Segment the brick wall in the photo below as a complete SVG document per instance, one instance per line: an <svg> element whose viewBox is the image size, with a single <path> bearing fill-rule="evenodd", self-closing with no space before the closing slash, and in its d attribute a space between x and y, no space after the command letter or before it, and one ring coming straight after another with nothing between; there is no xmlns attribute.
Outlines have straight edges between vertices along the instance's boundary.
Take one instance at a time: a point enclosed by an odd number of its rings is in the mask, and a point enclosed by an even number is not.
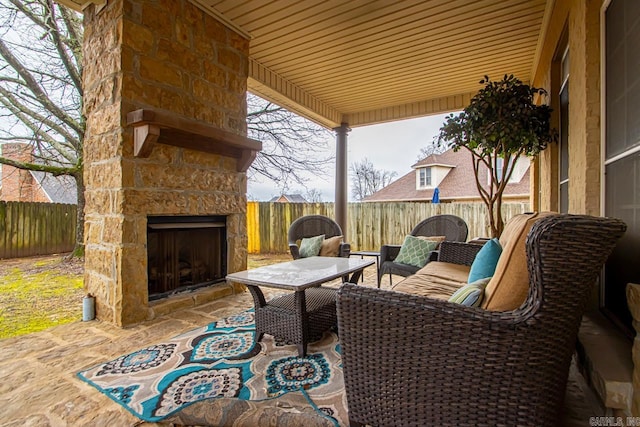
<svg viewBox="0 0 640 427"><path fill-rule="evenodd" d="M34 178L30 171L20 169L7 165L1 165L2 175L2 185L0 193L0 200L7 201L40 202L51 202ZM1 146L2 156L21 162L26 163L33 162L32 148L30 145L22 143L6 143Z"/></svg>

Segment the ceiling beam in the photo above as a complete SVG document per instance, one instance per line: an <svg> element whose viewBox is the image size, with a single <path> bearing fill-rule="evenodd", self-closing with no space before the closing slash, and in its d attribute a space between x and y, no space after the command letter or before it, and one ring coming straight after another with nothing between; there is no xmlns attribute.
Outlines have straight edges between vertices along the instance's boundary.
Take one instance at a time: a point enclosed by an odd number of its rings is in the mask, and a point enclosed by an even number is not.
<svg viewBox="0 0 640 427"><path fill-rule="evenodd" d="M248 90L260 96L301 115L317 123L328 128L332 128L340 126L342 117L341 113L312 95L303 89L284 78L250 57L249 64L249 71Z"/></svg>
<svg viewBox="0 0 640 427"><path fill-rule="evenodd" d="M332 129L346 123L351 127L355 127L457 111L461 110L468 105L475 93L466 93L429 99L411 103L391 106L379 109L347 113L343 113L325 103L258 62L254 59L250 59L248 87L249 91L279 105L327 128Z"/></svg>
<svg viewBox="0 0 640 427"><path fill-rule="evenodd" d="M343 115L343 122L348 123L350 127L354 127L401 120L459 111L469 105L471 99L476 93L474 92L431 99L383 108L347 114Z"/></svg>
<svg viewBox="0 0 640 427"><path fill-rule="evenodd" d="M107 0L56 0L56 2L63 5L76 11L81 12L87 7L91 4L94 4L100 9L106 5Z"/></svg>

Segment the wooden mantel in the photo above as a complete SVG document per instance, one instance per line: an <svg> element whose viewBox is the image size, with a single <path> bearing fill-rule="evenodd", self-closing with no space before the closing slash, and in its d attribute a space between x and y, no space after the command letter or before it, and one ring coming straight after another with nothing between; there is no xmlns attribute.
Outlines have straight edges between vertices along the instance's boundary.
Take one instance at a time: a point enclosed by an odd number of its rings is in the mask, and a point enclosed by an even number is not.
<svg viewBox="0 0 640 427"><path fill-rule="evenodd" d="M154 144L159 143L237 158L237 171L245 172L249 167L262 147L261 142L223 130L212 125L161 110L141 109L127 113L127 126L134 126L134 155L138 157L147 157L151 154Z"/></svg>

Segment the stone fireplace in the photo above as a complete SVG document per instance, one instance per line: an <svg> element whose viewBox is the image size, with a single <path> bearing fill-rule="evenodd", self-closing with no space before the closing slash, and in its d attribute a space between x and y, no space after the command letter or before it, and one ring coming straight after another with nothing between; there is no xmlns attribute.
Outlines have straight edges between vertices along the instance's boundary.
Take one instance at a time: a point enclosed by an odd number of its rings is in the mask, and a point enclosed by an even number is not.
<svg viewBox="0 0 640 427"><path fill-rule="evenodd" d="M218 261L230 273L246 268L247 243L246 228L246 170L260 148L260 143L246 138L246 84L248 64L248 40L227 27L186 0L111 0L99 9L92 5L85 9L84 72L84 104L87 126L84 145L85 217L85 287L96 299L96 314L99 319L123 326L132 325L188 304L196 304L240 290L219 280L224 271L205 277L210 292L183 293L162 298L169 303L148 302L151 294L171 295L171 291L152 292L150 286L169 286L157 282L157 274L180 276L180 265L167 267L150 266L148 248L159 243L147 231L159 228L154 221L158 217L180 222L186 217L205 218L217 228L224 222L223 258ZM194 264L202 261L197 253L184 255Z"/></svg>

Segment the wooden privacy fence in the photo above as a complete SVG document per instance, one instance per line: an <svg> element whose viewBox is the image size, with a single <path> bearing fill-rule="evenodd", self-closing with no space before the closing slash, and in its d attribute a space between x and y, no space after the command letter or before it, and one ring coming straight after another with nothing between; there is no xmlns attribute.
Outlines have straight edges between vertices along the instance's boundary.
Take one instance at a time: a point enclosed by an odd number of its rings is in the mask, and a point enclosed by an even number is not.
<svg viewBox="0 0 640 427"><path fill-rule="evenodd" d="M481 203L443 203L439 204L412 202L386 203L349 203L347 215L348 220L347 241L351 244L352 250L378 250L382 244L401 244L408 233L422 220L435 215L450 214L463 218L469 226L469 238L490 235L485 205ZM334 218L334 203L284 203L248 202L247 216L248 238L248 253L283 253L288 251L287 232L291 223L298 217L311 214L319 214ZM502 210L505 221L513 216L529 210L529 203L505 203Z"/></svg>
<svg viewBox="0 0 640 427"><path fill-rule="evenodd" d="M46 254L70 252L74 247L76 231L76 205L66 204L15 202L6 202L0 201L0 258L12 258Z"/></svg>

